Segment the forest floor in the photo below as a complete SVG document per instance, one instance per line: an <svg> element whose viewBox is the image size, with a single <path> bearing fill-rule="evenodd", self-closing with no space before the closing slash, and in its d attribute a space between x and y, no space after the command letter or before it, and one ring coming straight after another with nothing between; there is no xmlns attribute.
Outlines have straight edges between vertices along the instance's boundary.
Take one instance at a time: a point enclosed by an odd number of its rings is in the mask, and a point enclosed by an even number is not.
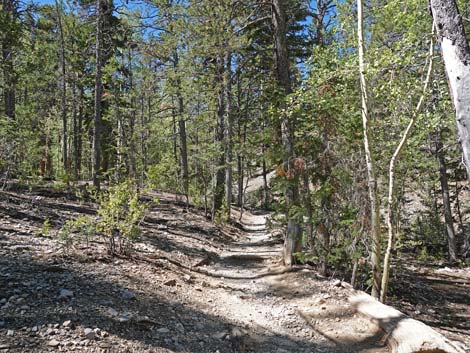
<svg viewBox="0 0 470 353"><path fill-rule="evenodd" d="M95 213L95 205L81 202L63 193L46 188L30 191L0 191L0 352L206 352L210 353L251 352L277 353L328 352L387 352L381 334L366 320L356 315L347 300L352 290L344 282L319 276L313 269L305 266L288 271L278 265L282 240L271 236L265 230L266 214L245 213L239 223L216 227L195 209L188 213L168 195L160 195L160 204L151 206L142 225L143 236L133 244L134 250L130 256L109 258L100 239L91 239L90 244L80 243L66 257L54 234L66 220ZM469 304L470 280L468 270L459 271L421 267L412 269L409 264L400 280L404 287L393 300L399 308L435 327L449 337L470 347ZM50 219L53 229L47 236L37 236L46 219Z"/></svg>
<svg viewBox="0 0 470 353"><path fill-rule="evenodd" d="M451 340L463 343L463 347L470 351L470 268L450 268L440 264L427 264L419 263L412 259L404 258L400 274L396 279L394 294L390 299L392 305L412 318L419 320L432 327Z"/></svg>

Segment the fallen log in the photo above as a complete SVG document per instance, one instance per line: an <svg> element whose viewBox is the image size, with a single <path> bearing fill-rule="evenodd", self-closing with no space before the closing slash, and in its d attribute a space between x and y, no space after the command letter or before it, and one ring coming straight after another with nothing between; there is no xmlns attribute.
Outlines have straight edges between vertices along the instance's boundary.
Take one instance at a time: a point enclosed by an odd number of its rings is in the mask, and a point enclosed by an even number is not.
<svg viewBox="0 0 470 353"><path fill-rule="evenodd" d="M387 343L390 349L391 353L465 353L464 350L458 347L445 337L430 327L419 321L411 318L391 307L381 303L366 293L361 292L357 292L348 300L359 314L367 318L385 332Z"/></svg>

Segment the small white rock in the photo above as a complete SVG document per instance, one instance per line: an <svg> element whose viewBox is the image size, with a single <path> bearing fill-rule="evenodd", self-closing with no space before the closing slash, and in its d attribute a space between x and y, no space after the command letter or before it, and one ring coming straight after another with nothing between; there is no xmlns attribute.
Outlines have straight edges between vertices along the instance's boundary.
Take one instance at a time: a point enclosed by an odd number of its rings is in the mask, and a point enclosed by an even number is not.
<svg viewBox="0 0 470 353"><path fill-rule="evenodd" d="M227 332L223 331L219 332L218 332L212 335L213 338L221 340L224 339L227 334Z"/></svg>
<svg viewBox="0 0 470 353"><path fill-rule="evenodd" d="M60 345L60 342L54 339L53 339L48 342L48 346L52 347L56 347Z"/></svg>
<svg viewBox="0 0 470 353"><path fill-rule="evenodd" d="M112 316L113 317L118 316L118 312L114 309L112 308L108 308L106 311L108 315Z"/></svg>
<svg viewBox="0 0 470 353"><path fill-rule="evenodd" d="M126 300L132 300L136 299L136 294L128 290L123 290L121 294L121 299Z"/></svg>
<svg viewBox="0 0 470 353"><path fill-rule="evenodd" d="M95 338L95 333L93 329L89 328L85 328L83 332L83 334L86 338L90 340Z"/></svg>
<svg viewBox="0 0 470 353"><path fill-rule="evenodd" d="M59 292L58 299L61 300L65 301L70 299L73 298L74 293L72 291L65 289L61 289Z"/></svg>

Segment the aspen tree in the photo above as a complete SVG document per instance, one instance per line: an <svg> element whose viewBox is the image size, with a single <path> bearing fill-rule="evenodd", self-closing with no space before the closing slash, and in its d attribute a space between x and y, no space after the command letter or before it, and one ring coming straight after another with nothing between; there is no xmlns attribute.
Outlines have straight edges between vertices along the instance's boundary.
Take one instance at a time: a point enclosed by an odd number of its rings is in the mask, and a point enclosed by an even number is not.
<svg viewBox="0 0 470 353"><path fill-rule="evenodd" d="M365 151L367 171L371 219L371 233L372 247L371 260L373 281L372 286L372 296L378 298L380 294L380 273L381 251L380 218L380 214L379 203L377 193L377 181L375 173L375 165L370 146L370 130L369 126L370 120L368 106L368 91L366 77L366 67L364 61L364 46L363 23L363 4L362 0L357 0L358 22L357 30L358 36L358 49L359 69L361 92L361 102L362 106L361 111L363 127L364 151Z"/></svg>

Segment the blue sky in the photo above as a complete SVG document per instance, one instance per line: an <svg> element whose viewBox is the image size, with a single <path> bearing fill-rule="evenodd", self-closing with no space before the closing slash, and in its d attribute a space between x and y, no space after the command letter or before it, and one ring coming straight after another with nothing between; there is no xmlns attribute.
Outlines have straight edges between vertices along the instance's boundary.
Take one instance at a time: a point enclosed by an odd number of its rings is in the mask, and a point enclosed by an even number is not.
<svg viewBox="0 0 470 353"><path fill-rule="evenodd" d="M114 0L115 6L119 8L126 8L132 11L140 9L142 14L148 15L150 10L153 13L155 13L155 8L152 8L143 1L131 0ZM25 1L31 2L38 5L44 5L48 4L51 5L55 4L56 0L27 0ZM311 0L310 5L312 9L315 9L317 0ZM310 24L312 20L311 18L307 18L305 24ZM72 1L70 0L58 0L56 1L61 1L66 4ZM324 19L327 21L329 19L328 16Z"/></svg>
<svg viewBox="0 0 470 353"><path fill-rule="evenodd" d="M120 5L120 6L126 4L126 8L127 7L131 9L144 8L147 6L144 2L140 1L135 1L129 0L131 1L121 0L115 0L115 4ZM35 4L41 5L50 4L54 4L56 0L30 0ZM310 4L312 5L310 6L314 6L317 0L311 0Z"/></svg>

